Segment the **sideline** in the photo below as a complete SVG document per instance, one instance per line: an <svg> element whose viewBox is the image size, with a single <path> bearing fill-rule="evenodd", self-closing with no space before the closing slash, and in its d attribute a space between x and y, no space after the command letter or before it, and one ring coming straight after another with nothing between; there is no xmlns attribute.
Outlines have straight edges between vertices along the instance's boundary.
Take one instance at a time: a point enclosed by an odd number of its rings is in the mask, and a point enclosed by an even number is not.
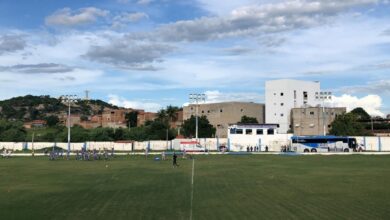
<svg viewBox="0 0 390 220"><path fill-rule="evenodd" d="M227 152L223 153L219 152L209 152L205 154L204 152L194 152L188 153L186 154L201 155L290 155L294 154L299 155L350 155L390 155L390 151L385 151L387 152L334 152L312 153L303 153L285 152L287 153L281 152ZM127 156L138 155L145 155L145 153L143 152L115 152L114 155L123 155ZM32 156L32 154L30 153L11 153L10 157L25 157ZM161 152L148 152L148 155L161 155ZM33 155L38 156L45 156L44 153L36 153ZM77 154L72 152L71 151L70 156L73 156ZM1 154L0 154L1 157L3 155ZM66 154L66 152L63 153Z"/></svg>

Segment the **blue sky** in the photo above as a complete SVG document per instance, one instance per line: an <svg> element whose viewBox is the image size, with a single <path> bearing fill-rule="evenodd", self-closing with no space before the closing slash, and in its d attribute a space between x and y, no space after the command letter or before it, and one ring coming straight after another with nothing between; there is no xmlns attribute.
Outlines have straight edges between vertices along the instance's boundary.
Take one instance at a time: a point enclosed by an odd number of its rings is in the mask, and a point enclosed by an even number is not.
<svg viewBox="0 0 390 220"><path fill-rule="evenodd" d="M364 107L370 114L383 116L390 113L390 2L386 0L235 0L228 1L208 0L181 1L177 0L105 0L101 1L1 0L0 5L0 99L29 94L58 96L64 94L76 94L82 97L84 90L90 90L92 98L99 98L121 106L145 109L149 111L155 111L169 104L180 106L187 102L189 93L206 93L209 102L227 101L234 100L264 102L264 81L273 79L286 78L320 81L322 89L335 92L331 106L345 106L351 109L358 106Z"/></svg>

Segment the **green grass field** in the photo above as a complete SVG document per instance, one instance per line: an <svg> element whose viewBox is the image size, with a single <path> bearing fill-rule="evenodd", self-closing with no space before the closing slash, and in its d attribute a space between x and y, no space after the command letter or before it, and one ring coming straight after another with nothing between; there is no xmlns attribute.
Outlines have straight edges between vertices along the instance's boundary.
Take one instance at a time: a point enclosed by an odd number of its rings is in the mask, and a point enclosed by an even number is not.
<svg viewBox="0 0 390 220"><path fill-rule="evenodd" d="M368 156L362 155L330 156L228 155L196 156L194 174L192 219L390 219L390 156ZM11 219L190 219L191 205L191 190L192 160L179 160L180 168L172 168L171 161L153 161L152 155L148 160L140 156L122 157L107 161L50 161L45 157L0 159L0 219Z"/></svg>

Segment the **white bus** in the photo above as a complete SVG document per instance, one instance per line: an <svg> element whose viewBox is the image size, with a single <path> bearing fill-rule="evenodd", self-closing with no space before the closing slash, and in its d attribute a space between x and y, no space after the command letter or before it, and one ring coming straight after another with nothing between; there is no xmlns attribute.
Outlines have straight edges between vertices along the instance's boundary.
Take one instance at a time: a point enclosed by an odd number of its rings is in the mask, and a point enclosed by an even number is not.
<svg viewBox="0 0 390 220"><path fill-rule="evenodd" d="M328 152L332 151L339 152L345 152L356 151L357 145L356 138L347 137L333 136L291 136L291 150L297 152Z"/></svg>

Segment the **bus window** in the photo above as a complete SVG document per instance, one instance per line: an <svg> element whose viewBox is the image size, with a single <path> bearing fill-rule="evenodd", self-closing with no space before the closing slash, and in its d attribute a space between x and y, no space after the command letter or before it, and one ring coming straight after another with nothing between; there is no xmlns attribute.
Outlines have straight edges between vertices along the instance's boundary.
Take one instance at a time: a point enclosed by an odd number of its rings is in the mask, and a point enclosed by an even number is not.
<svg viewBox="0 0 390 220"><path fill-rule="evenodd" d="M274 133L274 129L268 129L267 132L268 135L273 135Z"/></svg>
<svg viewBox="0 0 390 220"><path fill-rule="evenodd" d="M243 129L236 129L236 134L243 134Z"/></svg>
<svg viewBox="0 0 390 220"><path fill-rule="evenodd" d="M245 132L246 135L251 135L252 133L252 129L246 129Z"/></svg>
<svg viewBox="0 0 390 220"><path fill-rule="evenodd" d="M257 135L263 135L263 129L257 129L256 132Z"/></svg>

